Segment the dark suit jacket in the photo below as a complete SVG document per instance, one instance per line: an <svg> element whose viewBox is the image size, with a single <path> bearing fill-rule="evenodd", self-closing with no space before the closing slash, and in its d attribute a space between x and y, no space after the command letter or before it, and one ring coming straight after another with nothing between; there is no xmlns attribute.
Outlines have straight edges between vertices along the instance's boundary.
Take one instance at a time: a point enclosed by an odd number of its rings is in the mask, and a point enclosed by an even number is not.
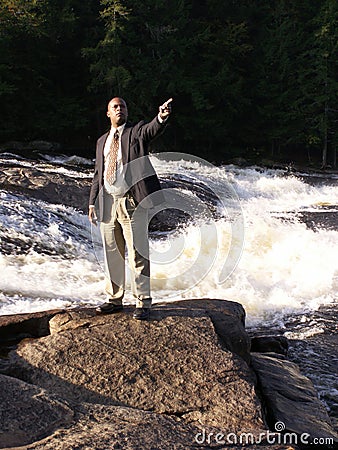
<svg viewBox="0 0 338 450"><path fill-rule="evenodd" d="M142 206L148 208L156 205L164 201L164 199L158 178L148 156L148 144L163 131L165 127L165 123L160 123L156 116L151 122L147 123L142 121L134 125L127 123L123 131L121 138L121 144L123 164L126 170L125 179L130 188L128 192L133 196L134 200L138 203L142 202ZM96 147L96 159L94 175L91 188L89 200L89 205L95 205L97 210L98 220L102 221L103 215L104 157L104 146L109 133L106 133L98 139Z"/></svg>

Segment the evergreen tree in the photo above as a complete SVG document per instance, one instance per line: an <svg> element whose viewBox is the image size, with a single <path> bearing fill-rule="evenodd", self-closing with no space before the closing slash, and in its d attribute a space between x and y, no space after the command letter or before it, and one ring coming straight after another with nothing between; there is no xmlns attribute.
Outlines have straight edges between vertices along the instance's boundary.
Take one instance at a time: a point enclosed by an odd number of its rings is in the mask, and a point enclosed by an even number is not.
<svg viewBox="0 0 338 450"><path fill-rule="evenodd" d="M260 54L257 59L256 74L257 83L256 96L261 123L260 127L261 137L261 144L265 145L270 148L272 156L280 156L284 149L293 147L294 151L304 140L305 128L303 122L303 114L299 107L299 83L298 74L301 70L302 54L308 42L307 35L303 25L307 23L301 3L296 4L287 0L266 4L266 11L260 45Z"/></svg>
<svg viewBox="0 0 338 450"><path fill-rule="evenodd" d="M3 0L0 5L0 52L1 56L0 73L0 97L2 105L1 111L0 132L2 136L12 136L25 126L24 118L29 122L29 115L27 118L27 111L24 111L26 105L31 98L31 86L38 77L33 64L33 53L41 36L41 21L37 13L36 2L15 1Z"/></svg>
<svg viewBox="0 0 338 450"><path fill-rule="evenodd" d="M86 35L88 27L92 27L95 0L65 0L56 2L49 0L26 1L22 0L2 0L0 12L0 49L2 57L0 69L0 95L3 103L0 134L1 139L12 138L23 140L42 138L58 140L65 142L71 137L76 129L83 129L88 122L88 100L86 96L87 70L81 55L81 47L87 44Z"/></svg>
<svg viewBox="0 0 338 450"><path fill-rule="evenodd" d="M183 35L188 22L188 10L183 0L175 0L171 2L144 0L139 2L114 0L102 0L101 18L105 28L105 35L95 47L87 48L83 52L90 62L92 75L90 90L96 94L99 107L104 111L108 99L115 95L119 95L125 98L128 103L130 112L134 118L149 117L154 114L154 105L160 104L172 95L184 90L182 72L184 65L184 56L189 46L189 38L185 39ZM180 89L176 88L181 85Z"/></svg>
<svg viewBox="0 0 338 450"><path fill-rule="evenodd" d="M320 146L322 155L322 166L326 167L329 162L336 167L338 110L337 108L338 100L338 3L334 0L325 0L311 22L311 38L302 55L302 69L299 74L299 85L300 89L299 104L304 114L306 129L304 144L311 148Z"/></svg>
<svg viewBox="0 0 338 450"><path fill-rule="evenodd" d="M56 140L69 145L94 145L95 139L108 126L105 111L108 99L118 94L128 101L131 120L153 117L157 106L170 97L174 98L173 124L160 143L165 148L198 154L210 160L221 161L238 154L247 158L268 153L278 159L293 159L299 155L320 153L323 166L336 164L338 82L337 78L338 4L336 0L277 0L246 0L227 2L219 0L138 0L28 0L0 0L0 96L1 102L0 141L11 139L22 140L43 139Z"/></svg>
<svg viewBox="0 0 338 450"><path fill-rule="evenodd" d="M220 145L231 142L231 128L245 103L242 61L249 49L245 23L233 23L228 20L226 12L219 2L209 1L204 3L185 0L174 0L170 3L163 0L154 1L148 0L134 1L102 0L103 9L101 15L106 27L106 35L95 48L85 49L85 55L90 58L93 75L92 89L98 93L105 92L102 98L102 109L110 95L120 95L126 98L136 117L153 115L154 106L172 95L175 100L175 136L168 134L169 140L181 142L181 150L185 144L189 146L189 151L202 152L208 151L217 154Z"/></svg>

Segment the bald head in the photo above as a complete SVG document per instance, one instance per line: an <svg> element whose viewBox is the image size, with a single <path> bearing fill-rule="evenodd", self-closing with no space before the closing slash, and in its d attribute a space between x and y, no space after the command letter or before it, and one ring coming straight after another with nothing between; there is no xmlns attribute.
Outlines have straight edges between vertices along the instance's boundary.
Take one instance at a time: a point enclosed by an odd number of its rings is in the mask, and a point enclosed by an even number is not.
<svg viewBox="0 0 338 450"><path fill-rule="evenodd" d="M108 102L107 115L110 119L112 126L116 128L122 125L127 121L128 113L127 105L125 101L121 98L119 97L115 97Z"/></svg>

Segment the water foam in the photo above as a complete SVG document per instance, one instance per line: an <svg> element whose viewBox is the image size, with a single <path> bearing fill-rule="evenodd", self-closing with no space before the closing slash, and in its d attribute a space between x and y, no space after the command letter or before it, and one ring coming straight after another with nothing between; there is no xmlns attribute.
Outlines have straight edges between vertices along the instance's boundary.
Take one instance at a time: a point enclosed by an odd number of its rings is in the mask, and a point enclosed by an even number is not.
<svg viewBox="0 0 338 450"><path fill-rule="evenodd" d="M98 267L96 259L91 248L90 229L87 219L84 215L73 209L60 205L54 205L3 192L1 192L0 221L0 238L3 251L0 255L0 314L8 314L42 310L59 307L68 307L76 304L97 303L100 297L98 293L100 289L99 284L103 279L103 275Z"/></svg>
<svg viewBox="0 0 338 450"><path fill-rule="evenodd" d="M219 275L225 260L229 257L232 235L226 211L222 214L223 205L219 205L219 218L191 222L174 233L166 233L164 239L151 239L152 269L152 293L155 301L170 301L181 298L215 298L232 300L242 303L246 309L249 324L282 319L285 314L313 309L336 300L337 284L337 231L322 228L310 229L299 219L299 212L337 205L337 189L332 183L312 185L294 175L286 175L281 171L253 168L241 169L231 166L221 168L203 167L197 163L181 164L176 161L158 164L162 179L177 172L189 181L194 173L207 184L212 181L221 187L223 183L229 183L238 193L245 220L243 254L236 269L223 283L219 283ZM103 271L92 248L90 228L86 216L68 207L52 205L2 192L0 217L2 241L9 239L9 251L0 255L0 314L32 311L83 304L99 304L103 298ZM161 253L167 262L171 257L170 264L161 262ZM27 249L20 253L20 248L25 244ZM133 302L128 291L127 302ZM237 247L243 242L236 242Z"/></svg>
<svg viewBox="0 0 338 450"><path fill-rule="evenodd" d="M225 219L216 220L218 240L202 242L202 250L206 255L217 245L220 249L218 259L212 271L207 274L208 267L194 267L196 279L202 273L207 273L201 282L188 291L184 290L191 282L191 272L185 277L186 267L196 244L196 229L187 228L182 232L186 243L186 250L176 262L175 271L181 275L171 281L172 272L169 266L167 277L163 277L163 267L153 266L153 273L156 280L154 296L159 300L164 296L170 297L170 292L180 294L175 298L203 298L207 297L228 299L242 303L246 309L250 325L263 319L279 320L286 314L314 309L336 300L338 264L337 242L338 235L337 231L318 228L317 230L310 229L299 220L298 213L307 210L313 210L313 205L317 205L316 211L323 204L337 205L337 187L330 185L311 186L294 175L285 176L282 171L264 170L255 168L241 169L227 166L222 173L217 172L211 173L203 172L206 178L215 174L233 184L241 199L241 205L245 218L245 240L242 257L237 268L224 283L218 285L217 276L222 260L226 258L229 239L229 225ZM160 242L158 246L164 245Z"/></svg>

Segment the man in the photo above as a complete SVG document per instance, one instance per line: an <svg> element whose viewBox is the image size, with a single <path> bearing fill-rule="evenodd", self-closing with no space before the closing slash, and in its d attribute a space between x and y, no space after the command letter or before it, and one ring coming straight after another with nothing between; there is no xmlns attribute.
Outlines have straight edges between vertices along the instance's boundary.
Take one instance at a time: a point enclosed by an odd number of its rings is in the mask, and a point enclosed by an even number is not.
<svg viewBox="0 0 338 450"><path fill-rule="evenodd" d="M106 290L108 301L100 306L100 311L107 314L122 311L123 307L122 301L125 293L125 249L127 245L129 266L131 271L131 283L133 295L136 299L136 308L133 315L134 319L145 320L149 318L152 299L150 293L150 274L148 228L148 208L160 203L164 200L159 181L148 157L148 144L164 130L168 118L171 112L171 98L159 108L159 114L149 123L142 121L134 125L127 123L128 111L126 102L121 97L115 97L108 104L107 115L111 123L111 130L98 139L96 149L96 159L94 175L89 200L89 221L94 224L99 219L105 259Z"/></svg>

